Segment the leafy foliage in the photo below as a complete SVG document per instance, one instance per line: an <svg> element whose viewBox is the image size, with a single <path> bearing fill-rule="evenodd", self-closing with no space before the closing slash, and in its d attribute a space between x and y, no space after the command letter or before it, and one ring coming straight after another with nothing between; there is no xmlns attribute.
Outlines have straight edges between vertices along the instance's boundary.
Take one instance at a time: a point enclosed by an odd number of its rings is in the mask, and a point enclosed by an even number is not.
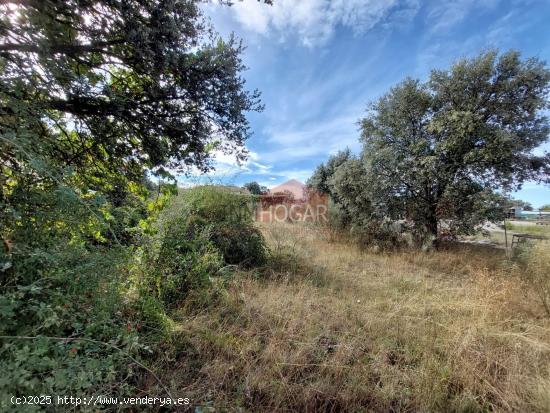
<svg viewBox="0 0 550 413"><path fill-rule="evenodd" d="M138 361L150 350L145 344L151 331L163 333L163 324L141 326L143 321L161 321L166 315L155 294L137 297L135 275L141 275L147 250L157 233L156 221L171 195L172 189L164 183L155 186L146 178L148 171L167 178L167 167L180 171L193 167L208 171L213 150L235 153L240 160L246 155L242 145L250 133L245 112L261 109L257 92L246 92L240 73L244 68L240 56L243 47L233 38L223 42L201 16L198 0L146 1L29 1L0 4L0 157L0 301L1 403L5 402L7 393L17 396L43 394L123 394L131 391L144 371ZM204 238L180 238L180 233L167 231L158 262L162 295L160 299L173 304L189 289L201 287L221 264L220 253Z"/></svg>
<svg viewBox="0 0 550 413"><path fill-rule="evenodd" d="M222 253L226 263L232 265L240 265L246 267L252 267L264 264L266 260L266 246L262 235L259 230L251 225L222 225L218 227L214 226L210 229L211 235L211 240Z"/></svg>
<svg viewBox="0 0 550 413"><path fill-rule="evenodd" d="M139 342L135 331L128 327L128 316L123 313L120 279L124 265L128 260L128 248L121 245L106 245L101 236L102 225L89 218L91 212L82 205L77 204L66 190L61 189L57 192L35 194L39 200L48 201L40 206L44 209L35 209L35 218L26 225L18 225L12 233L12 250L3 256L4 269L0 274L0 328L2 359L0 363L4 373L1 380L1 403L9 403L8 395L67 394L79 394L86 392L111 393L111 382L119 380L122 384L117 394L124 394L135 376L133 363L129 362L128 354L135 355L144 348ZM60 208L67 201L67 210ZM59 219L66 214L68 219Z"/></svg>
<svg viewBox="0 0 550 413"><path fill-rule="evenodd" d="M20 147L31 153L36 152L58 162L86 171L100 178L106 178L109 169L116 168L128 177L138 175L143 167L160 168L169 165L175 169L194 165L206 171L212 149L217 148L243 156L242 145L249 133L244 111L261 109L257 92L249 93L243 90L244 82L238 75L244 68L239 56L242 51L241 45L233 38L226 42L217 37L201 18L198 1L168 1L82 2L67 0L56 2L31 1L19 3L17 7L2 7L1 34L7 39L0 47L0 95L1 107L4 163L14 168L20 161Z"/></svg>
<svg viewBox="0 0 550 413"><path fill-rule="evenodd" d="M157 295L163 304L170 307L184 299L190 291L204 289L209 286L211 276L217 274L222 265L221 255L209 240L204 233L200 233L190 226L184 217L169 222L170 224L163 235L162 242L159 253L156 259L153 271L157 274L155 279Z"/></svg>
<svg viewBox="0 0 550 413"><path fill-rule="evenodd" d="M412 224L411 230L418 241L436 237L441 226L445 225L453 233L472 233L478 225L486 220L499 220L506 210L506 199L494 191L518 189L526 179L550 183L550 154L536 155L531 151L548 139L549 126L543 110L547 108L550 73L543 63L536 59L521 60L519 54L513 51L500 55L491 50L473 59L460 61L447 71L433 71L427 83L409 79L396 86L372 105L368 116L361 121L363 149L359 160L343 155L331 158L327 164L319 167L309 185L326 192L349 214L352 222L362 225L371 220L401 220Z"/></svg>
<svg viewBox="0 0 550 413"><path fill-rule="evenodd" d="M253 181L248 183L244 184L243 188L247 189L252 195L263 195L267 193L268 191L267 187L259 185L256 181Z"/></svg>
<svg viewBox="0 0 550 413"><path fill-rule="evenodd" d="M171 213L186 217L186 223L193 232L208 234L208 238L221 253L225 262L232 265L255 266L264 264L266 257L266 248L263 238L258 229L254 227L252 219L256 201L254 197L237 193L228 188L216 186L202 186L182 191L175 203Z"/></svg>
<svg viewBox="0 0 550 413"><path fill-rule="evenodd" d="M224 264L245 266L249 267L263 264L266 259L266 246L261 233L252 225L253 197L237 193L227 188L214 186L204 186L182 190L161 213L155 227L155 235L145 247L138 272L142 304L151 306L152 312L147 315L151 323L159 316L155 313L158 306L151 300L152 296L164 311L170 311L192 294L202 299L207 297L215 284L215 279L225 277Z"/></svg>
<svg viewBox="0 0 550 413"><path fill-rule="evenodd" d="M337 153L329 158L326 164L322 164L317 167L312 176L308 179L307 184L310 187L319 192L326 193L330 195L332 199L339 200L337 195L332 189L328 181L335 173L339 166L340 166L346 162L352 157L349 149Z"/></svg>

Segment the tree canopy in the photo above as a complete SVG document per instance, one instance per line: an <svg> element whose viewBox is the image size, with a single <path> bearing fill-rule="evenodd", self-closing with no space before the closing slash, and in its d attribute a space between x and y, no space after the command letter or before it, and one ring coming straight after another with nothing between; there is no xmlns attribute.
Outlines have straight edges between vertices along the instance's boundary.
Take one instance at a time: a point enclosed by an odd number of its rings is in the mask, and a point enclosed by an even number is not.
<svg viewBox="0 0 550 413"><path fill-rule="evenodd" d="M495 191L509 191L519 188L525 180L550 183L550 154L535 154L533 150L548 139L549 125L543 110L548 109L548 97L550 74L544 63L535 58L522 60L518 52L512 51L500 55L495 51L488 51L474 58L459 61L449 70L433 70L427 83L407 78L370 106L368 114L361 122L361 138L363 149L359 159L350 161L354 176L360 176L364 184L359 196L353 191L343 190L338 192L348 209L359 202L369 201L370 210L362 207L372 219L404 219L413 223L416 231L436 236L439 224L444 221L454 232L469 233L484 220L497 218L503 213L504 198ZM327 167L320 166L311 181L320 189L327 185L329 193L342 186L342 180L350 173L325 174ZM320 176L322 185L315 184ZM357 171L357 162L361 163L361 169Z"/></svg>
<svg viewBox="0 0 550 413"><path fill-rule="evenodd" d="M531 203L521 200L514 199L510 199L509 202L509 207L521 207L523 210L528 211L533 211L534 209Z"/></svg>
<svg viewBox="0 0 550 413"><path fill-rule="evenodd" d="M3 2L0 7L0 166L2 173L0 180L1 221L3 237L7 237L21 220L36 223L37 206L54 206L55 200L45 201L60 185L75 191L78 197L88 194L105 197L116 205L130 192L143 185L147 171L166 176L175 171L187 172L194 168L204 172L210 169L212 155L217 151L234 154L238 160L246 157L244 143L251 133L245 113L262 109L258 91L247 92L241 73L245 68L241 60L242 44L234 38L222 40L202 16L198 0L136 1L25 0Z"/></svg>
<svg viewBox="0 0 550 413"><path fill-rule="evenodd" d="M240 74L244 68L240 56L243 46L235 39L221 40L202 18L197 1L187 0L152 1L55 1L29 0L3 3L0 30L3 41L0 45L0 106L3 166L15 169L21 164L21 150L36 152L75 168L95 166L98 172L102 164L130 175L143 167L154 169L166 166L184 171L193 166L207 171L213 148L235 153L237 157L244 157L243 144L250 134L245 111L261 109L258 92L247 92Z"/></svg>
<svg viewBox="0 0 550 413"><path fill-rule="evenodd" d="M179 239L169 266L154 264L159 240L166 234L157 220L175 187L166 183L166 176L176 171L209 170L214 152L233 153L239 160L247 156L243 144L250 134L246 112L262 109L257 91L247 91L242 76L241 45L235 38L221 39L200 14L200 0L10 0L0 2L0 239L0 300L3 384L0 388L0 410L8 410L6 394L135 393L134 362L150 351L141 333L131 323L153 322L156 332L162 334L164 309L157 293L164 290L184 293L186 279L195 278L196 286L218 274L219 255L205 238ZM261 237L253 230L240 233L239 247L248 248L248 242L255 242L255 252L263 253ZM152 280L171 266L175 269L163 285ZM149 172L159 175L158 186L149 181ZM130 288L138 294L126 295Z"/></svg>
<svg viewBox="0 0 550 413"><path fill-rule="evenodd" d="M268 191L267 187L263 186L262 186L257 182L256 181L252 181L245 184L244 184L243 188L247 189L251 194L256 195L262 195L267 193Z"/></svg>

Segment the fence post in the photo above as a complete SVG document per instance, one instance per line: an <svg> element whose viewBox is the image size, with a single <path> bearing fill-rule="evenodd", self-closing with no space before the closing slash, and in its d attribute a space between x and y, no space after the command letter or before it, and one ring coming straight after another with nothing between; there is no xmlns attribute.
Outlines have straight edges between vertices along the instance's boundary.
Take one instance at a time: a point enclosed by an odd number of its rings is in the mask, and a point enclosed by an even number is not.
<svg viewBox="0 0 550 413"><path fill-rule="evenodd" d="M506 224L506 219L505 217L503 221L504 225L505 241L506 256L509 256L508 247L507 229Z"/></svg>

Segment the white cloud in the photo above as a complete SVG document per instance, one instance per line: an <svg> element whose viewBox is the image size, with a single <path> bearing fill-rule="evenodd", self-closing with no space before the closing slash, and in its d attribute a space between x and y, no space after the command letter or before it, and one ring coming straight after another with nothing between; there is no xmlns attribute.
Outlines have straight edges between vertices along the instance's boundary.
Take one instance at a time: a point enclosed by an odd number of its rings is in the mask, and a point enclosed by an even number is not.
<svg viewBox="0 0 550 413"><path fill-rule="evenodd" d="M303 183L305 183L313 173L313 169L298 169L294 168L296 169L291 169L279 171L273 174L266 179L256 179L260 185L265 186L269 188L279 185L291 179L295 179Z"/></svg>
<svg viewBox="0 0 550 413"><path fill-rule="evenodd" d="M310 169L292 169L288 170L281 171L274 176L270 177L270 181L261 184L271 188L281 184L291 179L295 179L303 183L307 183L306 182L312 174L313 171Z"/></svg>
<svg viewBox="0 0 550 413"><path fill-rule="evenodd" d="M424 34L416 56L417 63L414 75L421 78L427 77L432 69L447 69L458 59L475 57L480 51L494 48L504 50L509 48L522 49L521 40L533 25L533 21L529 16L530 9L528 6L531 0L517 0L506 2L499 0L442 0L432 8L426 19L432 29ZM502 8L500 17L494 19L481 30L473 32L464 36L453 36L448 33L454 27L460 24L466 25L470 17L493 11L498 7Z"/></svg>
<svg viewBox="0 0 550 413"><path fill-rule="evenodd" d="M215 169L208 175L214 175L223 176L240 174L245 173L267 173L271 169L271 165L266 165L259 162L260 158L256 152L252 151L248 151L248 157L245 161L238 163L234 155L230 154L226 154L218 150L213 156L213 165Z"/></svg>
<svg viewBox="0 0 550 413"><path fill-rule="evenodd" d="M431 23L431 32L445 32L464 20L474 10L479 13L497 7L500 0L443 0L436 3L436 5L429 11L427 18Z"/></svg>
<svg viewBox="0 0 550 413"><path fill-rule="evenodd" d="M277 0L271 7L255 0L244 0L233 5L232 12L235 20L251 32L266 36L273 35L283 41L296 35L304 46L312 46L324 43L331 37L338 26L346 27L357 33L362 33L371 29L380 23L390 21L394 18L402 25L403 15L412 20L419 7L417 0Z"/></svg>
<svg viewBox="0 0 550 413"><path fill-rule="evenodd" d="M278 185L291 179L295 179L304 182L312 175L312 169L295 168L280 170L272 170L272 166L260 163L260 157L256 152L250 151L248 160L239 165L235 160L234 156L225 154L221 152L216 152L213 157L214 170L205 174L195 169L187 176L179 175L177 178L178 184L183 187L189 187L206 184L233 185L240 186L239 182L245 182L255 180L260 184L269 188Z"/></svg>
<svg viewBox="0 0 550 413"><path fill-rule="evenodd" d="M262 158L267 162L274 164L284 163L299 160L306 160L318 157L325 157L347 147L358 153L360 149L358 120L361 115L361 109L348 111L344 114L325 121L312 121L299 124L288 125L288 129L281 129L281 125L277 125L279 128L266 131L269 136L268 141L272 149L262 151Z"/></svg>
<svg viewBox="0 0 550 413"><path fill-rule="evenodd" d="M204 173L194 167L187 176L176 174L179 183L185 186L208 183L221 184L223 183L228 184L233 182L243 175L265 175L270 174L271 166L259 162L261 157L254 151L249 151L247 160L239 163L234 154L227 154L217 150L212 156L212 165L214 169L208 173Z"/></svg>

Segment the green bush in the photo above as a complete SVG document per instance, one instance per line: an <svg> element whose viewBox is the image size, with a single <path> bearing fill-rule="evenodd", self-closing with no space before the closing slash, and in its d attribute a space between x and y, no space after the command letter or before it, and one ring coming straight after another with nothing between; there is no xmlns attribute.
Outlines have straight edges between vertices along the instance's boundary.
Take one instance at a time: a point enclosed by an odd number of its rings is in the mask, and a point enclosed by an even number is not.
<svg viewBox="0 0 550 413"><path fill-rule="evenodd" d="M227 188L212 186L202 186L180 191L179 195L173 198L160 215L156 226L156 234L145 247L138 268L141 292L140 296L148 319L154 323L157 316L157 304L168 313L189 297L194 304L198 297L202 303L210 301L218 283L212 283L216 278L223 283L224 265L241 265L247 267L265 264L267 252L263 236L253 224L252 217L255 198L237 193ZM152 296L157 303L152 302Z"/></svg>
<svg viewBox="0 0 550 413"><path fill-rule="evenodd" d="M240 265L248 268L263 265L266 261L266 247L264 239L262 235L258 229L249 225L221 225L210 230L210 238L215 246L220 250L226 263L232 265Z"/></svg>
<svg viewBox="0 0 550 413"><path fill-rule="evenodd" d="M20 248L16 245L9 257L14 266L3 273L2 293L0 297L0 353L0 368L2 372L0 379L0 411L18 411L16 406L9 404L9 397L35 395L132 394L131 384L134 373L129 363L129 353L136 357L141 348L136 330L129 326L122 302L119 285L120 266L127 262L127 251L123 248L106 248L54 243L48 249L36 248ZM33 406L19 406L20 411L33 411ZM10 280L19 280L17 284L10 284ZM121 383L115 387L111 386L115 382Z"/></svg>
<svg viewBox="0 0 550 413"><path fill-rule="evenodd" d="M185 218L181 218L171 221L162 237L161 245L155 264L156 271L155 284L156 293L159 298L166 306L171 307L186 297L191 290L200 290L208 287L212 276L216 275L222 266L221 255L207 237L207 233L190 225Z"/></svg>
<svg viewBox="0 0 550 413"><path fill-rule="evenodd" d="M128 200L128 204L112 208L110 212L110 231L105 231L104 237L112 241L115 235L119 243L126 245L132 245L139 244L142 232L139 226L139 222L147 218L147 210L145 202L137 197L134 196Z"/></svg>
<svg viewBox="0 0 550 413"><path fill-rule="evenodd" d="M135 394L135 385L144 371L133 360L141 359L147 350L145 343L147 334L141 329L142 315L136 311L129 292L131 284L128 275L136 254L141 248L137 241L141 239L140 217L145 215L144 201L137 198L128 198L115 207L103 197L90 194L85 196L62 185L52 185L48 190L27 188L23 180L9 192L11 209L13 218L0 220L2 237L9 240L10 248L0 248L0 370L0 411L33 411L33 406L23 405L18 407L10 404L9 396L99 394L107 396L123 396ZM37 410L57 411L54 405Z"/></svg>
<svg viewBox="0 0 550 413"><path fill-rule="evenodd" d="M263 265L266 260L266 246L262 235L253 224L253 216L256 198L252 196L240 194L228 188L216 186L201 186L182 191L175 203L170 214L174 215L185 216L187 225L188 231L205 234L212 243L220 252L225 263L231 265L241 265L247 267Z"/></svg>
<svg viewBox="0 0 550 413"><path fill-rule="evenodd" d="M256 197L235 192L232 188L210 185L206 185L183 190L180 193L175 202L176 208L189 217L212 225L223 224L248 225L252 224Z"/></svg>

